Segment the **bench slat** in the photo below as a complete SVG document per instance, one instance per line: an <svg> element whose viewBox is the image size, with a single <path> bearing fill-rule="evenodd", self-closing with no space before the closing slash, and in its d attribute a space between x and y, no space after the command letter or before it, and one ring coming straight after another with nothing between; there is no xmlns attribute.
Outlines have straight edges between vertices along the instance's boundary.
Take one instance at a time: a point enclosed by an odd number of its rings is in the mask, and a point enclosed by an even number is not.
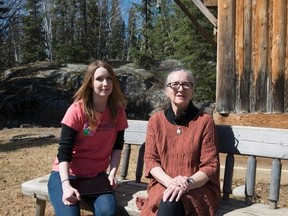
<svg viewBox="0 0 288 216"><path fill-rule="evenodd" d="M220 152L225 153L229 153L245 155L251 155L263 157L275 158L284 159L288 159L288 129L281 129L263 128L255 127L233 126L223 126L217 125Z"/></svg>
<svg viewBox="0 0 288 216"><path fill-rule="evenodd" d="M137 120L128 120L128 124L129 126L125 131L125 143L141 145L145 142L146 137L147 125L147 121Z"/></svg>

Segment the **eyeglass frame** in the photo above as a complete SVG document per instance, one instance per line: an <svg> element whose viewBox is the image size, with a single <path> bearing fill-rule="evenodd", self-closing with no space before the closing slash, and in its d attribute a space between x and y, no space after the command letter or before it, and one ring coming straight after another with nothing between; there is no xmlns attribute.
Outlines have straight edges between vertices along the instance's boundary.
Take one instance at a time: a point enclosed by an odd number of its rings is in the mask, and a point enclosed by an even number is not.
<svg viewBox="0 0 288 216"><path fill-rule="evenodd" d="M166 87L169 87L174 90L179 90L179 89L181 85L184 90L189 90L193 88L193 82L182 82L184 83L176 82L171 82L167 84ZM184 87L184 85L189 86L186 84L190 84L192 86L188 88ZM172 87L172 83L173 84L177 85L177 87Z"/></svg>

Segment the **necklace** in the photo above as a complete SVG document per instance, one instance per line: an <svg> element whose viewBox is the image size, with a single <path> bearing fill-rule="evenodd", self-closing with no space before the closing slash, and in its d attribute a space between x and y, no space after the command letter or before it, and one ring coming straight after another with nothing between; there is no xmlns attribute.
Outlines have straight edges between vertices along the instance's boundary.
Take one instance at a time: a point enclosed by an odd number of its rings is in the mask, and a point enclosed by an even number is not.
<svg viewBox="0 0 288 216"><path fill-rule="evenodd" d="M178 136L181 135L182 131L181 132L181 127L184 122L185 118L180 125L177 125L173 118L172 117L172 120L175 126L176 124L177 128L176 133Z"/></svg>

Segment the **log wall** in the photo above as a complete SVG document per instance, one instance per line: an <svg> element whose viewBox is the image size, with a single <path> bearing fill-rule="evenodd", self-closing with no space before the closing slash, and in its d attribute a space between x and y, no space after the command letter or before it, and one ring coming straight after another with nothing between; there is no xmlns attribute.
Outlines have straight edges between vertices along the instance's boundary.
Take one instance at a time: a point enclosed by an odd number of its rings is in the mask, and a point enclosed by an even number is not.
<svg viewBox="0 0 288 216"><path fill-rule="evenodd" d="M263 122L273 122L273 118L278 114L283 114L283 117L288 123L288 36L287 32L288 18L287 14L288 0L243 0L239 1L223 0L218 0L218 26L217 49L217 69L216 102L216 119L223 123L229 116L234 115L228 122L232 119L236 119L246 113L253 114L257 119L257 114L263 114L268 119ZM256 125L247 122L243 124L255 126ZM287 122L282 128L288 128Z"/></svg>

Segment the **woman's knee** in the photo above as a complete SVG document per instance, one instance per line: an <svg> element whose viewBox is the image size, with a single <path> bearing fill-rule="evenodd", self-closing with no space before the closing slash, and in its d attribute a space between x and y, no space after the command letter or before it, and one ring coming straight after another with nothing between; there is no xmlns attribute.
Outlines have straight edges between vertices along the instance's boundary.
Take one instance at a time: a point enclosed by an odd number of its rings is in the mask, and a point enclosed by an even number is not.
<svg viewBox="0 0 288 216"><path fill-rule="evenodd" d="M98 197L97 198L94 204L94 205L96 216L115 216L117 213L117 209L118 211L115 195L112 193L108 193L110 194L105 194L101 195Z"/></svg>
<svg viewBox="0 0 288 216"><path fill-rule="evenodd" d="M163 202L163 200L161 200L159 207L157 216L177 216L184 215L185 211L183 205L181 201L177 202L176 201L172 202L166 201L168 202Z"/></svg>

